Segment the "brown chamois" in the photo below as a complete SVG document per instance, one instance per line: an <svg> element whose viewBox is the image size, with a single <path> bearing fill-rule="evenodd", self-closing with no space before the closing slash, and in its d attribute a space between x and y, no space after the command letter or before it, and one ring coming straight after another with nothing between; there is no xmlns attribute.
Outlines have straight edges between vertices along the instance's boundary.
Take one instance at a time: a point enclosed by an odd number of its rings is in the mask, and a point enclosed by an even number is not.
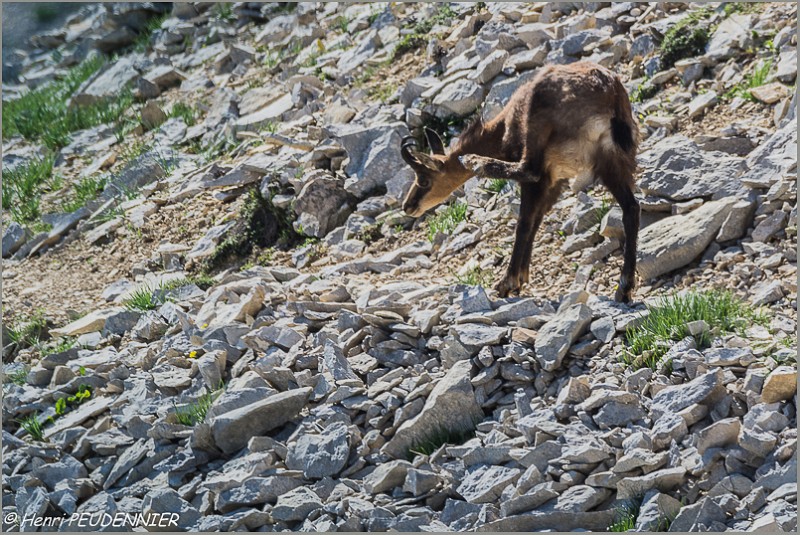
<svg viewBox="0 0 800 535"><path fill-rule="evenodd" d="M401 150L403 158L416 171L416 178L403 203L404 211L415 218L447 199L452 192L472 177L517 180L521 189L521 204L513 250L506 276L494 287L502 297L519 290L528 281L533 239L542 219L558 198L565 180L587 173L604 184L622 208L625 237L624 262L615 300L629 302L635 281L636 248L640 214L639 205L633 194L638 132L627 93L621 81L612 71L593 63L581 62L568 65L550 65L543 68L533 80L518 89L498 116L484 124L480 119L466 128L453 148L447 154L439 136L429 128L424 131L433 154L429 155L413 150L415 143L411 136L403 139Z"/></svg>

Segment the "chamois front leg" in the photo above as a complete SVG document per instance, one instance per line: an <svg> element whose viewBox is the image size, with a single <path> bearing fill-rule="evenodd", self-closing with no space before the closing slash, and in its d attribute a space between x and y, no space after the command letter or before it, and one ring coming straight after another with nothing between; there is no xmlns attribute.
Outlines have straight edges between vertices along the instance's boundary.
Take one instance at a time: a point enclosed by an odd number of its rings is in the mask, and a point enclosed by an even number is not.
<svg viewBox="0 0 800 535"><path fill-rule="evenodd" d="M537 182L539 178L531 173L521 162L509 162L492 158L471 154L460 156L459 160L465 168L473 172L476 177L482 178L505 179L521 182Z"/></svg>
<svg viewBox="0 0 800 535"><path fill-rule="evenodd" d="M494 287L500 297L506 297L511 293L517 293L528 280L530 257L530 251L535 233L542 219L542 212L537 204L537 197L542 188L538 184L522 183L521 188L521 205L516 230L515 240L511 257L506 274Z"/></svg>

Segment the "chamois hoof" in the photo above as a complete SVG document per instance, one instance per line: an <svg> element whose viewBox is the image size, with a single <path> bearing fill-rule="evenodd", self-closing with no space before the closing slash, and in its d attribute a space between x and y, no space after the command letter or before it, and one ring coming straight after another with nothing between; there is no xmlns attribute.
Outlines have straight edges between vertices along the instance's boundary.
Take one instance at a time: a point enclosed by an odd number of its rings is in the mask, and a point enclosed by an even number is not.
<svg viewBox="0 0 800 535"><path fill-rule="evenodd" d="M512 293L519 293L521 288L521 284L518 277L508 275L499 282L494 286L494 290L498 292L500 298L504 298L508 297Z"/></svg>
<svg viewBox="0 0 800 535"><path fill-rule="evenodd" d="M630 303L631 299L632 288L626 288L618 287L615 293L615 301L622 303Z"/></svg>

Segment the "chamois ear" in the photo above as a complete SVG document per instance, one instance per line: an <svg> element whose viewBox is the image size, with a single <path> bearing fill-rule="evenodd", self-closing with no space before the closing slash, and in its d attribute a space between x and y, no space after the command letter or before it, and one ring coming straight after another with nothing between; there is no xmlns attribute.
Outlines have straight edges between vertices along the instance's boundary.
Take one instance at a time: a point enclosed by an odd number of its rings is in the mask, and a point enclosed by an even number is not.
<svg viewBox="0 0 800 535"><path fill-rule="evenodd" d="M443 142L438 134L430 128L426 127L424 131L427 142L431 149L433 154L443 155L445 154L445 150Z"/></svg>
<svg viewBox="0 0 800 535"><path fill-rule="evenodd" d="M415 152L417 153L412 154L419 164L425 168L432 171L441 171L443 167L443 162L431 156L424 153Z"/></svg>

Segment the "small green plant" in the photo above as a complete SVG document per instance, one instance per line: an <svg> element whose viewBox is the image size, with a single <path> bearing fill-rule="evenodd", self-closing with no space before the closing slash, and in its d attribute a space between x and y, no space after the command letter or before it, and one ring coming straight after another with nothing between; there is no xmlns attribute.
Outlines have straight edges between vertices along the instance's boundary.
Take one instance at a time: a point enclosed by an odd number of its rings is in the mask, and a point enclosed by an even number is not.
<svg viewBox="0 0 800 535"><path fill-rule="evenodd" d="M630 98L632 102L638 102L640 103L653 97L658 93L659 89L658 87L650 82L649 78L647 78L639 84L632 93Z"/></svg>
<svg viewBox="0 0 800 535"><path fill-rule="evenodd" d="M496 194L501 193L506 186L508 182L506 179L491 179L487 182L486 189L487 190Z"/></svg>
<svg viewBox="0 0 800 535"><path fill-rule="evenodd" d="M55 412L57 416L61 416L65 413L67 406L66 402L66 398L59 398L56 402L54 408Z"/></svg>
<svg viewBox="0 0 800 535"><path fill-rule="evenodd" d="M72 337L61 337L54 342L51 342L43 353L46 354L56 354L64 352L74 347L76 343L76 338Z"/></svg>
<svg viewBox="0 0 800 535"><path fill-rule="evenodd" d="M12 219L21 224L31 223L40 217L40 197L48 187L48 183L51 179L53 166L55 159L55 153L47 151L42 157L33 159L12 169L3 171L2 208L8 212Z"/></svg>
<svg viewBox="0 0 800 535"><path fill-rule="evenodd" d="M206 290L213 286L217 283L212 277L204 273L202 273L197 275L189 277L190 281L201 289Z"/></svg>
<svg viewBox="0 0 800 535"><path fill-rule="evenodd" d="M450 234L458 224L466 219L467 208L467 204L459 201L457 201L448 205L443 211L439 212L428 220L428 240L433 242L437 234L441 233L446 234Z"/></svg>
<svg viewBox="0 0 800 535"><path fill-rule="evenodd" d="M474 437L476 432L473 429L453 430L443 428L428 436L428 437L414 444L407 452L407 459L411 462L416 455L430 455L442 446L446 444L460 445Z"/></svg>
<svg viewBox="0 0 800 535"><path fill-rule="evenodd" d="M193 126L196 122L196 117L198 114L196 109L182 102L178 102L173 105L168 117L177 118L181 118L187 126Z"/></svg>
<svg viewBox="0 0 800 535"><path fill-rule="evenodd" d="M154 289L148 285L144 285L132 292L128 298L123 301L124 306L130 310L148 311L156 309L159 305L158 301L154 296Z"/></svg>
<svg viewBox="0 0 800 535"><path fill-rule="evenodd" d="M745 14L752 13L757 13L763 11L764 7L761 2L727 2L724 7L724 12L726 17L734 14L741 13Z"/></svg>
<svg viewBox="0 0 800 535"><path fill-rule="evenodd" d="M354 238L358 240L362 241L368 245L376 241L382 237L379 224L370 224L364 226L360 231L355 234Z"/></svg>
<svg viewBox="0 0 800 535"><path fill-rule="evenodd" d="M153 158L166 175L170 175L178 166L174 151L170 148L167 153L162 153L160 149L155 149L154 151Z"/></svg>
<svg viewBox="0 0 800 535"><path fill-rule="evenodd" d="M23 316L13 321L9 328L9 339L21 347L28 347L37 345L46 328L47 323L42 310L38 310L30 316Z"/></svg>
<svg viewBox="0 0 800 535"><path fill-rule="evenodd" d="M87 202L96 198L98 194L102 192L107 183L107 179L104 177L91 176L80 179L73 187L73 197L69 200L62 202L61 207L65 212L72 212L84 206Z"/></svg>
<svg viewBox="0 0 800 535"><path fill-rule="evenodd" d="M4 373L5 380L3 381L6 383L10 383L15 384L21 386L27 384L27 376L30 369L26 366L21 366L11 373Z"/></svg>
<svg viewBox="0 0 800 535"><path fill-rule="evenodd" d="M710 36L708 25L703 21L713 14L713 10L709 8L703 8L690 13L667 31L660 46L661 60L661 69L671 68L677 61L703 53Z"/></svg>
<svg viewBox="0 0 800 535"><path fill-rule="evenodd" d="M39 441L43 441L43 426L38 417L38 413L34 413L26 417L17 421L20 425L33 440Z"/></svg>
<svg viewBox="0 0 800 535"><path fill-rule="evenodd" d="M219 2L215 3L212 9L212 14L216 19L226 21L231 21L235 19L235 16L233 12L233 4L228 2Z"/></svg>
<svg viewBox="0 0 800 535"><path fill-rule="evenodd" d="M263 251L257 258L256 263L263 266L271 264L274 258L275 252L275 247L270 247Z"/></svg>
<svg viewBox="0 0 800 535"><path fill-rule="evenodd" d="M773 65L773 60L762 61L742 82L734 86L722 96L726 99L731 99L738 96L753 101L757 100L752 95L751 90L765 84Z"/></svg>
<svg viewBox="0 0 800 535"><path fill-rule="evenodd" d="M599 207L595 208L594 213L596 225L598 227L598 231L602 223L602 220L611 209L611 205L605 196L601 199L601 203Z"/></svg>
<svg viewBox="0 0 800 535"><path fill-rule="evenodd" d="M126 163L151 150L152 146L146 142L140 139L138 139L132 143L125 145L120 154L121 160Z"/></svg>
<svg viewBox="0 0 800 535"><path fill-rule="evenodd" d="M208 392L199 397L197 400L185 405L181 406L174 405L175 414L178 421L183 425L192 427L204 421L207 413L214 401L225 387L221 386L219 389L212 392Z"/></svg>
<svg viewBox="0 0 800 535"><path fill-rule="evenodd" d="M654 305L648 306L648 313L639 325L628 329L626 333L627 348L623 353L623 360L626 364L657 369L660 365L672 342L679 341L690 335L686 323L702 320L708 324L709 328L728 332L743 331L745 326L753 324L766 324L767 318L729 292L713 290L712 291L694 292L662 298ZM704 332L694 336L699 348L710 344L711 332Z"/></svg>
<svg viewBox="0 0 800 535"><path fill-rule="evenodd" d="M341 33L346 34L348 33L348 26L350 22L348 18L344 15L340 15L335 19L334 23Z"/></svg>
<svg viewBox="0 0 800 535"><path fill-rule="evenodd" d="M406 53L426 45L431 37L431 30L438 24L446 24L458 14L447 4L442 4L433 16L417 21L411 26L412 32L403 36L394 51L393 58L397 58Z"/></svg>
<svg viewBox="0 0 800 535"><path fill-rule="evenodd" d="M635 529L635 525L639 515L642 501L641 497L624 502L624 503L615 510L615 520L608 529L609 532L626 532Z"/></svg>
<svg viewBox="0 0 800 535"><path fill-rule="evenodd" d="M57 18L59 11L59 3L43 2L45 3L36 4L32 11L37 22L45 24L53 21Z"/></svg>
<svg viewBox="0 0 800 535"><path fill-rule="evenodd" d="M164 22L167 18L167 15L160 15L149 19L131 47L137 52L144 52L148 50L152 43L153 32L161 29Z"/></svg>
<svg viewBox="0 0 800 535"><path fill-rule="evenodd" d="M86 370L84 366L80 366L78 371L78 375L81 376L85 376L86 374Z"/></svg>
<svg viewBox="0 0 800 535"><path fill-rule="evenodd" d="M8 139L18 135L30 141L40 141L50 149L57 150L68 144L70 140L69 133L102 124L114 122L130 108L133 98L130 91L123 91L116 99L103 99L89 105L68 106L69 99L80 85L97 72L106 61L100 56L93 56L72 69L62 78L31 91L16 99L3 101L2 128L3 139Z"/></svg>
<svg viewBox="0 0 800 535"><path fill-rule="evenodd" d="M475 266L462 275L456 274L456 283L469 286L476 286L487 287L491 285L493 278L491 270L484 270L477 266Z"/></svg>

